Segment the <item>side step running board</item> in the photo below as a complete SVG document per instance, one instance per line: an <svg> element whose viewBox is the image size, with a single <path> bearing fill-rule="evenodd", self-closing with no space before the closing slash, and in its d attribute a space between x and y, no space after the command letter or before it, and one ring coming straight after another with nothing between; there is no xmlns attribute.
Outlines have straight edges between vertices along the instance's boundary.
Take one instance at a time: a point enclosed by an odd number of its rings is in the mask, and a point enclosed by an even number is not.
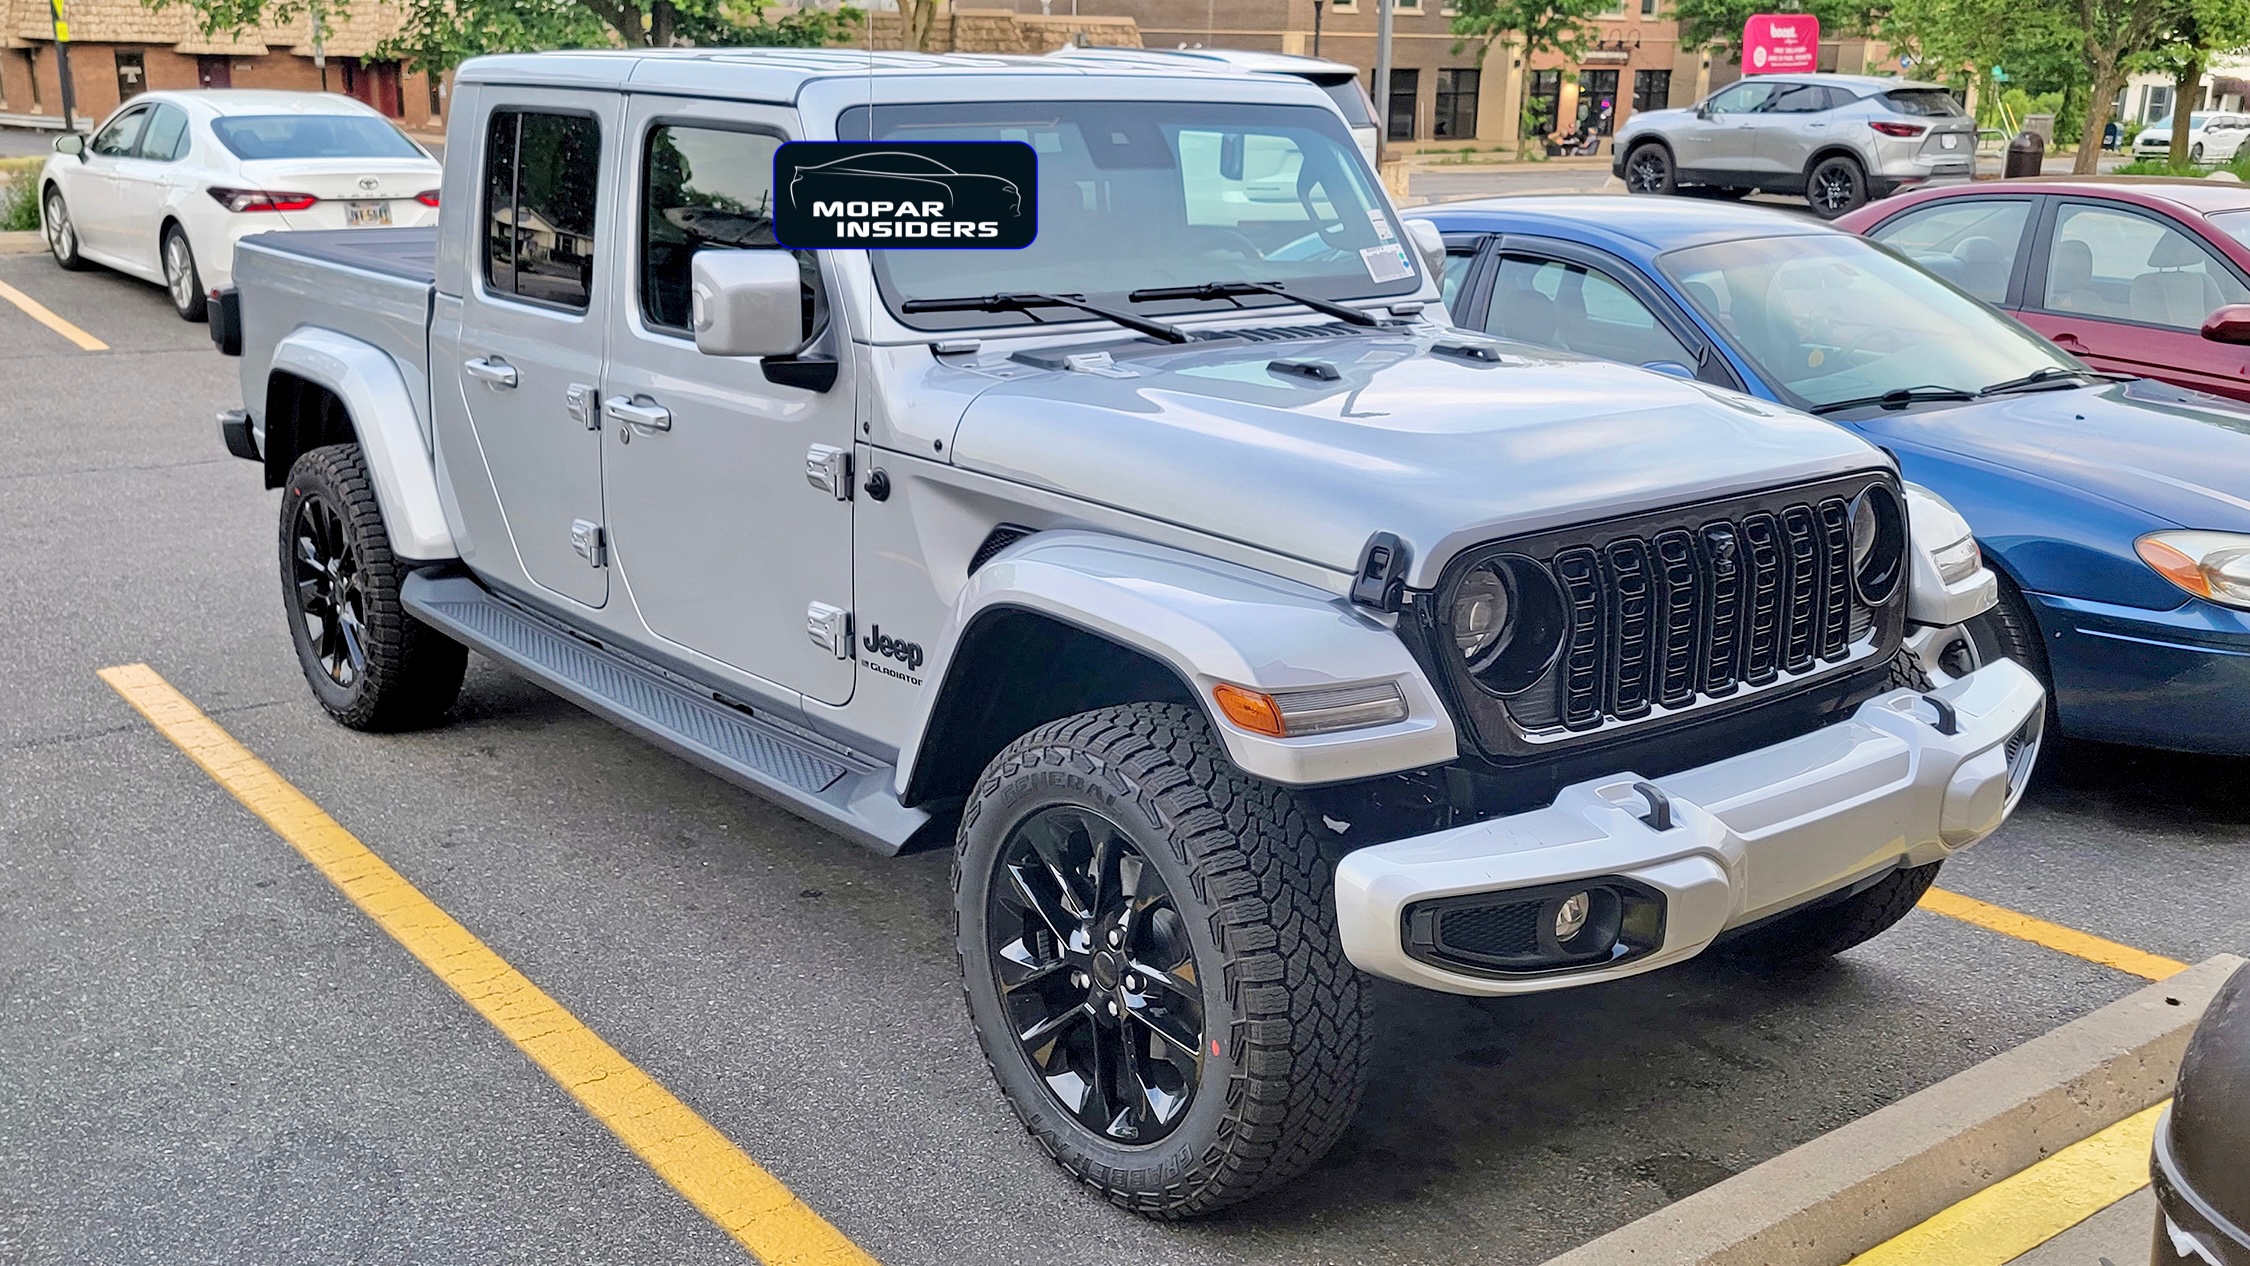
<svg viewBox="0 0 2250 1266"><path fill-rule="evenodd" d="M401 602L417 618L595 713L728 779L888 855L897 853L930 816L925 811L900 806L891 790L893 768L822 744L724 704L628 658L570 634L559 625L498 598L468 576L426 571L410 574L402 587Z"/></svg>

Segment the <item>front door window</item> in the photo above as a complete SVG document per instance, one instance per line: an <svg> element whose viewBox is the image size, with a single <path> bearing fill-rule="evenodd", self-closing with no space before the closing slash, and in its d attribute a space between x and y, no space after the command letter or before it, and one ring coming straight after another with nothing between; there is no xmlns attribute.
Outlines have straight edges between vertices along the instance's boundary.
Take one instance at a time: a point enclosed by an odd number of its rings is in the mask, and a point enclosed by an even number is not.
<svg viewBox="0 0 2250 1266"><path fill-rule="evenodd" d="M2250 289L2224 264L2191 236L2150 216L2085 204L2067 204L2057 213L2042 303L2048 310L2193 332L2219 306L2250 302Z"/></svg>
<svg viewBox="0 0 2250 1266"><path fill-rule="evenodd" d="M1631 364L1671 363L1693 368L1697 360L1644 303L1607 275L1579 264L1510 254L1500 261L1487 310L1486 330L1499 336Z"/></svg>

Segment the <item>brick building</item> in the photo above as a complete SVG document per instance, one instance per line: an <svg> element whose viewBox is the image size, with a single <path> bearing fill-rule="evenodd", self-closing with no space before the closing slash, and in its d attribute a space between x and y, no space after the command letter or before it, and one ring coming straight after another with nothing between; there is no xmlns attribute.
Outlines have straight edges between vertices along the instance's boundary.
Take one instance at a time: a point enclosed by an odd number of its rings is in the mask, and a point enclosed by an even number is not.
<svg viewBox="0 0 2250 1266"><path fill-rule="evenodd" d="M309 19L238 35L205 35L191 10L177 6L156 12L137 0L65 0L75 105L81 128L105 115L124 100L148 89L259 88L320 91ZM443 115L443 82L372 57L373 49L398 26L398 10L378 0L356 0L344 16L329 19L323 41L329 90L354 96L411 128L439 126ZM61 109L57 58L47 0L0 0L0 113L59 124Z"/></svg>

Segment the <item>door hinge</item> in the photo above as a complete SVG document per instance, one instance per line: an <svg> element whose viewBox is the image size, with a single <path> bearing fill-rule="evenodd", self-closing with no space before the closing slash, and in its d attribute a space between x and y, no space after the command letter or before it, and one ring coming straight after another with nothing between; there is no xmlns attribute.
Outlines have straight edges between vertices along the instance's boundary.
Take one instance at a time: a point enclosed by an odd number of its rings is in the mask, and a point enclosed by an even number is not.
<svg viewBox="0 0 2250 1266"><path fill-rule="evenodd" d="M835 500L842 501L852 499L851 453L847 450L824 444L815 444L810 447L805 456L805 473L809 484L830 494Z"/></svg>
<svg viewBox="0 0 2250 1266"><path fill-rule="evenodd" d="M852 652L851 617L848 611L826 603L814 602L808 605L806 629L809 639L837 659L849 659Z"/></svg>
<svg viewBox="0 0 2250 1266"><path fill-rule="evenodd" d="M566 411L571 418L585 429L599 431L601 423L597 389L594 385L574 383L566 387Z"/></svg>
<svg viewBox="0 0 2250 1266"><path fill-rule="evenodd" d="M570 532L573 550L593 568L606 567L606 532L602 525L581 519L573 521Z"/></svg>

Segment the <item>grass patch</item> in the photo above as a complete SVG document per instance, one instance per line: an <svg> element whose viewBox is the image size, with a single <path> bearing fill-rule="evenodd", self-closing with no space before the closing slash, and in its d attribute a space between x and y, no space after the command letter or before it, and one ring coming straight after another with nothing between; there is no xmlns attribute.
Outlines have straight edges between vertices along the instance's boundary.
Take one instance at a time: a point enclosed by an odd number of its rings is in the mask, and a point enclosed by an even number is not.
<svg viewBox="0 0 2250 1266"><path fill-rule="evenodd" d="M2145 159L2132 161L2116 169L2113 174L2129 176L2165 176L2195 178L2205 177L2215 171L2223 171L2250 182L2250 151L2238 155L2226 164L2214 167L2192 162L2176 165L2164 159Z"/></svg>

